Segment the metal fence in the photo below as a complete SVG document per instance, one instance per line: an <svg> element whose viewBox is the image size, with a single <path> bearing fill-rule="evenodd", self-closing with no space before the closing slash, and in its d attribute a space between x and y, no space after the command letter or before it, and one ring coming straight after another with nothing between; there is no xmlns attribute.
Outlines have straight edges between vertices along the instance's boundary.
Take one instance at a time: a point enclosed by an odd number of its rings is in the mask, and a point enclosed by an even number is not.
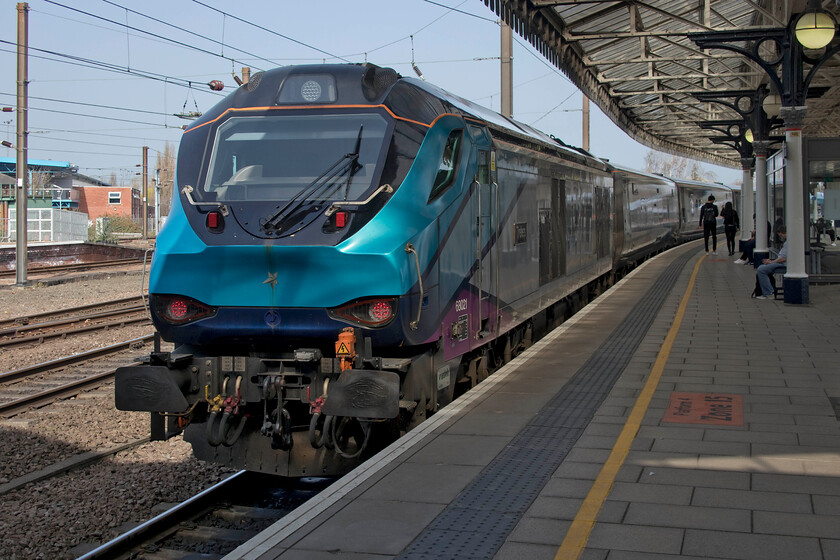
<svg viewBox="0 0 840 560"><path fill-rule="evenodd" d="M27 213L27 242L84 241L88 240L88 214L50 208L28 208ZM9 219L0 219L0 242L16 242L16 208L9 208Z"/></svg>

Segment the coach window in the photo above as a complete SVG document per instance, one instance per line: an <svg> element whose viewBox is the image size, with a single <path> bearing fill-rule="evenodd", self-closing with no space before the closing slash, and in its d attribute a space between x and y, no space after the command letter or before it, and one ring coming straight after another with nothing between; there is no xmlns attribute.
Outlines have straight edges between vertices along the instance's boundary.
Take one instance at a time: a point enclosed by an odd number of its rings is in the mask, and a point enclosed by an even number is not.
<svg viewBox="0 0 840 560"><path fill-rule="evenodd" d="M431 193L430 192L429 203L438 197L454 183L457 173L458 163L460 152L461 140L463 136L463 130L453 130L447 139Z"/></svg>
<svg viewBox="0 0 840 560"><path fill-rule="evenodd" d="M108 195L108 204L112 204L114 205L121 204L121 193L119 192L109 192Z"/></svg>

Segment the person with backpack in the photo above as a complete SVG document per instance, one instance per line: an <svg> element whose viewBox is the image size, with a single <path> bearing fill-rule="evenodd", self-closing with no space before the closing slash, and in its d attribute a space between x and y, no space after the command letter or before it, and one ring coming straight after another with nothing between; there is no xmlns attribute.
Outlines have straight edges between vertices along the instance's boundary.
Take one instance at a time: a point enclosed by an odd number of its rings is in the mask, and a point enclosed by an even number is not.
<svg viewBox="0 0 840 560"><path fill-rule="evenodd" d="M705 250L708 255L709 251L709 237L712 236L712 254L716 254L716 237L717 223L716 219L719 214L718 209L714 203L715 197L709 194L708 201L700 208L700 221L699 226L703 228L704 234L704 238Z"/></svg>
<svg viewBox="0 0 840 560"><path fill-rule="evenodd" d="M729 257L735 254L735 236L737 231L740 227L738 212L733 207L732 202L727 201L724 207L720 214L723 219L724 229Z"/></svg>

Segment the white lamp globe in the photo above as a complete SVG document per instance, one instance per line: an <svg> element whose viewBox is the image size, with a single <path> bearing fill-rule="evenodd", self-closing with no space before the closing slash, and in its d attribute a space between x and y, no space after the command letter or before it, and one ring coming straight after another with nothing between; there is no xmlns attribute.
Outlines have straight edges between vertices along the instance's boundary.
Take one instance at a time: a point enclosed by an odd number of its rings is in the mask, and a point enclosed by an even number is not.
<svg viewBox="0 0 840 560"><path fill-rule="evenodd" d="M805 12L798 20L795 27L795 34L796 38L805 48L812 49L820 49L828 45L834 37L835 33L836 23L830 15L821 11Z"/></svg>
<svg viewBox="0 0 840 560"><path fill-rule="evenodd" d="M763 99L762 106L767 116L771 118L776 117L779 115L782 102L781 97L777 94L769 94Z"/></svg>

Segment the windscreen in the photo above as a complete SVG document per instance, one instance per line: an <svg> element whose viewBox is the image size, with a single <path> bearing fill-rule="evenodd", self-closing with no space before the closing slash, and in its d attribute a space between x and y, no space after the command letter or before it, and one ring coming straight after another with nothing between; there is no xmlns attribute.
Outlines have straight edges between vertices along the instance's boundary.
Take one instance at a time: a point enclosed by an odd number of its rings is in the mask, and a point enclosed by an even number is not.
<svg viewBox="0 0 840 560"><path fill-rule="evenodd" d="M351 114L310 114L231 118L219 126L216 132L207 177L202 189L217 201L303 201L307 199L330 200L357 200L368 190L375 178L388 127L387 120L375 113Z"/></svg>

